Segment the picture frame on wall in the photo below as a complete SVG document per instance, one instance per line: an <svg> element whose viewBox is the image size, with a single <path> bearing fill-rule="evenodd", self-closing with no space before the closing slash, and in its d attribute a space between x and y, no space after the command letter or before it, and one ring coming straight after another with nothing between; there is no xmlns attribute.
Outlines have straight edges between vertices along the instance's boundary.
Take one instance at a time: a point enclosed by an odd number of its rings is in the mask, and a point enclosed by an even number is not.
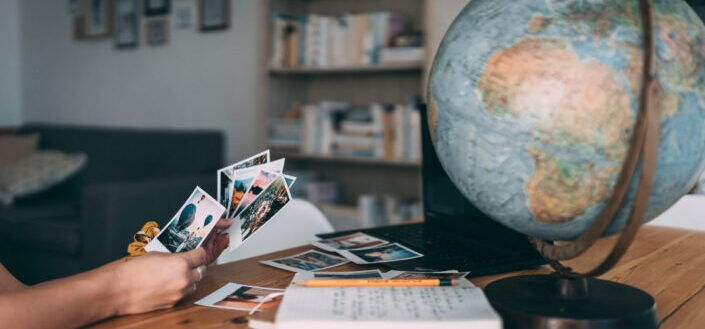
<svg viewBox="0 0 705 329"><path fill-rule="evenodd" d="M169 21L165 18L163 19L153 19L146 22L145 25L146 40L148 44L153 46L158 45L162 45L167 43L169 39Z"/></svg>
<svg viewBox="0 0 705 329"><path fill-rule="evenodd" d="M134 48L138 46L139 40L139 14L140 10L139 5L139 0L113 0L114 7L113 10L114 15L113 20L114 24L113 29L113 39L115 47L119 49Z"/></svg>
<svg viewBox="0 0 705 329"><path fill-rule="evenodd" d="M171 2L170 0L144 0L144 12L145 16L154 16L165 15L170 12Z"/></svg>
<svg viewBox="0 0 705 329"><path fill-rule="evenodd" d="M230 23L230 0L199 0L199 29L202 31L211 31L224 30L228 28Z"/></svg>
<svg viewBox="0 0 705 329"><path fill-rule="evenodd" d="M112 0L81 0L81 15L74 17L74 37L77 39L93 39L104 38L110 36L112 32Z"/></svg>

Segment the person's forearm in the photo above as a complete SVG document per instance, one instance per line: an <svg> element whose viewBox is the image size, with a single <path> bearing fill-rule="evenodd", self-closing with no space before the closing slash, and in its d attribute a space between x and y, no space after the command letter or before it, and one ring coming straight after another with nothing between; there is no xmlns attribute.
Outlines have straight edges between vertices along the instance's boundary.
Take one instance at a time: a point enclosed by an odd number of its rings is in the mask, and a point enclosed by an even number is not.
<svg viewBox="0 0 705 329"><path fill-rule="evenodd" d="M18 290L26 288L26 285L25 285L14 277L10 272L6 270L4 266L0 263L0 293Z"/></svg>
<svg viewBox="0 0 705 329"><path fill-rule="evenodd" d="M74 328L115 315L120 304L119 288L115 286L115 271L100 269L67 278L47 282L24 289L0 293L0 318L5 323L12 323L14 328Z"/></svg>

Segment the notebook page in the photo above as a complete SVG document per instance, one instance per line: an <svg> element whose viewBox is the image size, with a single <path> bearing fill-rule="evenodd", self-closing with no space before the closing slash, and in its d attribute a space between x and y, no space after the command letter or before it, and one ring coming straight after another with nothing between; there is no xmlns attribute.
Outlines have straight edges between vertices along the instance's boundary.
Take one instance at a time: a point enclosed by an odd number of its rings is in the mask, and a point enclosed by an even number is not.
<svg viewBox="0 0 705 329"><path fill-rule="evenodd" d="M282 303L276 317L277 328L344 328L346 323L355 323L356 328L362 325L379 325L385 329L396 328L427 328L431 325L435 328L467 328L469 323L474 328L501 328L501 320L488 303L481 289L467 286L445 287L354 287L312 288L293 286L287 289Z"/></svg>

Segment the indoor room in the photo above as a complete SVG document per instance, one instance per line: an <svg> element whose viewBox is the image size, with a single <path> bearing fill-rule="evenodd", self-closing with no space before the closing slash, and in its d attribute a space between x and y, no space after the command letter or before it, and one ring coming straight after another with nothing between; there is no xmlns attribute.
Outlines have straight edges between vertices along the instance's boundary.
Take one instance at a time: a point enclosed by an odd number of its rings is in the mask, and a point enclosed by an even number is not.
<svg viewBox="0 0 705 329"><path fill-rule="evenodd" d="M705 328L705 292L705 5L697 0L0 0L0 257L0 321L14 328L334 328Z"/></svg>

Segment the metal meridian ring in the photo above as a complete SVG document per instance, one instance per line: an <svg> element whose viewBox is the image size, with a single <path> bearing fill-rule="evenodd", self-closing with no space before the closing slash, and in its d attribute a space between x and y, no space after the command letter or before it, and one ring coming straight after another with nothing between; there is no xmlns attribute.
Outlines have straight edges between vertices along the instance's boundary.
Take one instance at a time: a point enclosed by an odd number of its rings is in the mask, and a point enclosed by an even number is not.
<svg viewBox="0 0 705 329"><path fill-rule="evenodd" d="M654 22L653 5L651 0L638 0L642 24L644 43L643 73L639 107L634 130L628 153L614 189L603 210L588 230L576 240L559 246L535 237L529 237L530 241L552 268L564 276L575 277L597 276L609 270L624 254L642 223L651 190L656 164L660 134L661 102L663 98L663 89L656 78L654 38L653 32ZM602 235L613 219L623 200L639 159L643 160L639 178L639 184L629 218L623 229L617 242L610 253L601 263L591 270L584 273L575 273L571 268L563 266L559 261L575 258L587 250Z"/></svg>

